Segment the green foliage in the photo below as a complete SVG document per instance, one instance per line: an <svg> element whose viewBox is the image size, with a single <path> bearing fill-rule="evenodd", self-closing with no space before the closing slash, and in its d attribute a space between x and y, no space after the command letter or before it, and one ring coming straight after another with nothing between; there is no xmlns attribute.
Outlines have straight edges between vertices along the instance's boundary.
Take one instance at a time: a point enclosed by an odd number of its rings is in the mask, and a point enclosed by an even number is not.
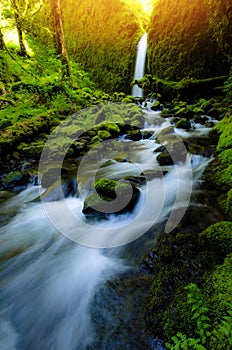
<svg viewBox="0 0 232 350"><path fill-rule="evenodd" d="M223 221L210 226L199 235L200 241L200 243L209 248L213 250L217 251L222 254L226 254L232 251L232 223L230 222Z"/></svg>
<svg viewBox="0 0 232 350"><path fill-rule="evenodd" d="M13 154L17 149L18 155L38 158L49 134L53 128L69 115L82 108L101 102L103 94L90 79L87 73L82 70L76 63L71 63L71 67L73 75L73 86L67 82L62 80L61 65L60 61L56 56L53 51L47 48L42 48L34 39L30 39L30 43L35 55L30 58L17 56L13 51L1 53L7 63L7 70L1 71L2 79L5 83L4 87L7 91L7 95L0 96L1 115L0 122L1 135L0 142L1 158L4 158L8 153ZM108 100L110 95L104 94L104 100Z"/></svg>
<svg viewBox="0 0 232 350"><path fill-rule="evenodd" d="M232 114L231 116L229 112L220 122L216 125L215 130L219 132L220 134L219 143L218 141L217 150L220 152L224 150L225 149L232 148Z"/></svg>
<svg viewBox="0 0 232 350"><path fill-rule="evenodd" d="M232 100L232 67L230 70L229 76L227 80L224 85L224 90L226 94L228 101L231 102Z"/></svg>
<svg viewBox="0 0 232 350"><path fill-rule="evenodd" d="M180 332L177 333L176 336L171 337L172 343L166 343L166 347L171 350L188 349L202 350L213 349L219 349L219 347L215 348L216 343L213 341L215 336L218 338L218 344L220 341L220 349L227 349L231 346L232 342L232 337L231 339L232 331L232 309L228 309L228 315L224 315L220 320L219 324L218 329L212 329L212 324L211 320L208 316L209 312L209 308L206 305L205 297L195 283L192 283L185 287L188 292L187 298L187 302L191 307L191 318L195 321L196 325L196 331L198 337L188 337L184 334ZM208 347L210 342L210 348ZM224 341L222 340L224 337Z"/></svg>
<svg viewBox="0 0 232 350"><path fill-rule="evenodd" d="M230 40L232 32L232 12L230 0L221 1L213 0L199 0L195 1L189 0L175 0L171 1L165 0L159 0L156 4L153 13L148 32L149 41L148 46L148 60L150 73L161 78L167 78L171 80L178 81L186 77L203 78L228 74L231 65L232 49L230 44Z"/></svg>
<svg viewBox="0 0 232 350"><path fill-rule="evenodd" d="M107 92L122 91L129 93L130 86L130 82L133 78L136 53L136 46L141 35L140 20L137 15L139 12L135 9L140 5L135 2L132 8L125 0L89 0L85 1L67 0L61 0L62 15L67 48L71 59L79 64L81 68L88 72L92 80L96 82L99 87ZM49 32L52 33L52 24L48 16L50 10L47 4L42 11L38 15L37 20L42 27L47 27ZM49 35L46 36L44 32L42 32L44 39L49 41ZM35 20L32 27L36 28ZM36 30L37 35L40 36L37 28Z"/></svg>

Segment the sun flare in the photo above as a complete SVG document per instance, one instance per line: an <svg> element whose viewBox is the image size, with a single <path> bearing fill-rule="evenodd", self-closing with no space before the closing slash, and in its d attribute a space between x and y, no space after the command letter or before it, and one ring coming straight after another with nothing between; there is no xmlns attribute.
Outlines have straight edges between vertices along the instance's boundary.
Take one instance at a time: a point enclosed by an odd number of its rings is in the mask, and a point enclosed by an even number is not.
<svg viewBox="0 0 232 350"><path fill-rule="evenodd" d="M154 2L154 0L138 0L138 2L142 5L144 12L148 13L152 13L151 12L153 8Z"/></svg>

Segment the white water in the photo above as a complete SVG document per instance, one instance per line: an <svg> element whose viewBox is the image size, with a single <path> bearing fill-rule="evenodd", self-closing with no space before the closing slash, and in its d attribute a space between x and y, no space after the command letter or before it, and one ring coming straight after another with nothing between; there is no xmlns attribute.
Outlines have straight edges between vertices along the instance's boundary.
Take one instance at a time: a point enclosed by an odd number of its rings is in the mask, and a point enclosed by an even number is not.
<svg viewBox="0 0 232 350"><path fill-rule="evenodd" d="M128 270L128 262L121 258L120 249L112 250L107 255L102 249L93 249L79 245L62 236L50 222L40 202L32 202L38 196L39 186L29 188L6 202L1 208L1 213L14 215L5 226L1 227L0 246L0 254L3 258L1 277L0 350L7 350L73 350L102 349L94 345L99 336L96 330L98 320L93 320L92 313L98 288L119 274ZM124 239L132 241L148 230L154 232L153 236L148 236L154 246L156 228L165 224L170 228L175 220L179 220L174 210L185 211L190 189L190 179L194 188L197 183L208 160L201 156L189 155L185 164L181 163L173 167L166 167L169 171L167 175L153 179L146 185L140 187L141 193L140 198L133 212L121 215L110 215L107 221L94 222L88 226L81 219L78 226L66 217L63 207L63 201L72 213L83 220L82 208L83 198L68 198L62 201L48 203L56 219L60 221L64 230L72 228L79 237L88 237L90 245L100 241L99 246L107 246L108 241L116 245ZM126 175L132 175L160 170L156 159L157 153L152 152L157 146L154 140L143 140L132 143L129 162L112 161L108 166L101 168L100 176L118 179ZM162 121L158 112L149 112L150 121L148 127L156 135L165 127L170 125L168 120ZM111 333L101 335L106 345ZM92 171L90 166L86 171L85 178L88 179L88 172ZM118 141L128 145L128 140L122 139ZM137 251L135 250L130 253L136 259ZM144 244L144 240L138 240L138 245ZM143 251L144 255L149 249L147 245ZM126 342L122 348L126 348ZM114 323L112 318L112 329Z"/></svg>
<svg viewBox="0 0 232 350"><path fill-rule="evenodd" d="M134 76L134 80L137 79L142 79L144 75L145 69L146 58L147 46L147 33L144 33L140 40L138 44L137 51L136 63L135 67ZM143 91L138 85L134 85L132 89L132 96L137 97L142 97L143 95Z"/></svg>

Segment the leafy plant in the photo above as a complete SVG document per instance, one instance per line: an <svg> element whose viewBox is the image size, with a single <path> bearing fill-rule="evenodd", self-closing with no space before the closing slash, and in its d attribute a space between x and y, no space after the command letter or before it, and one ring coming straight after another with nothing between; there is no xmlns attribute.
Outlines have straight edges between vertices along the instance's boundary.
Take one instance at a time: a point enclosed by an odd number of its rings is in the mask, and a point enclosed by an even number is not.
<svg viewBox="0 0 232 350"><path fill-rule="evenodd" d="M184 288L188 290L187 301L191 306L191 310L192 314L191 317L196 323L196 337L187 337L184 333L178 332L175 336L171 337L172 343L166 343L167 349L173 350L186 349L205 350L210 349L206 346L210 341L210 337L215 335L216 330L211 329L210 319L207 315L209 312L209 308L205 306L206 304L204 297L201 291L195 283L191 283ZM220 324L219 328L221 333L227 338L230 347L232 344L231 331L232 333L232 310L228 310L228 315L223 317Z"/></svg>

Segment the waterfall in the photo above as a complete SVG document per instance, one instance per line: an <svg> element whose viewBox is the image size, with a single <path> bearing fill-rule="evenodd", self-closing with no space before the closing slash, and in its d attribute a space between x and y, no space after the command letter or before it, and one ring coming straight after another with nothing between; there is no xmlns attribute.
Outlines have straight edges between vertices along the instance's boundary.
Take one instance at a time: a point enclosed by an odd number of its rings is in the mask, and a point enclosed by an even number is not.
<svg viewBox="0 0 232 350"><path fill-rule="evenodd" d="M140 40L138 44L137 51L136 64L135 66L134 79L139 79L143 78L145 70L146 55L147 49L147 33L144 33ZM142 97L143 95L143 90L136 85L134 85L132 89L132 96L137 97Z"/></svg>

